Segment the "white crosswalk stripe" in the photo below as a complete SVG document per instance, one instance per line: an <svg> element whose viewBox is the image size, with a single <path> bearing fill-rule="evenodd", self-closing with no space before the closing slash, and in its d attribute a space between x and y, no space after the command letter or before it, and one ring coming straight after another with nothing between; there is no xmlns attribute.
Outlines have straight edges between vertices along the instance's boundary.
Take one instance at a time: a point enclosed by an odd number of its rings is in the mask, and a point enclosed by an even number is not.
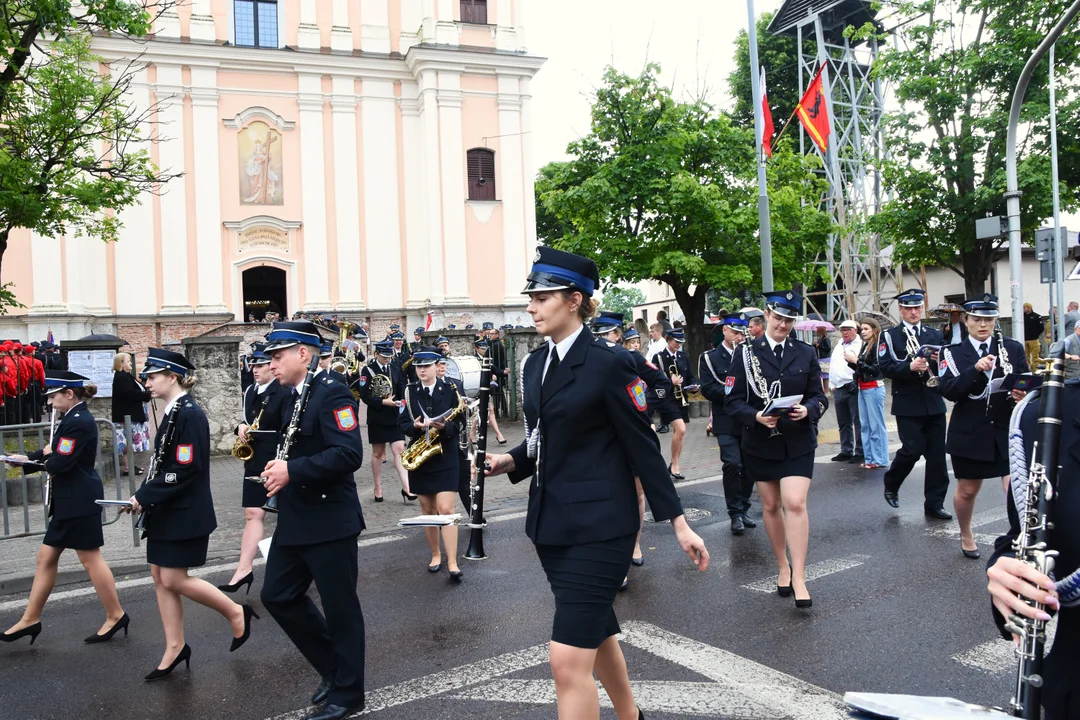
<svg viewBox="0 0 1080 720"><path fill-rule="evenodd" d="M831 559L808 565L805 570L806 581L810 582L849 569L863 565L870 555L855 554L845 557ZM769 578L743 585L744 589L767 593L775 592L777 583L777 576L770 576Z"/></svg>

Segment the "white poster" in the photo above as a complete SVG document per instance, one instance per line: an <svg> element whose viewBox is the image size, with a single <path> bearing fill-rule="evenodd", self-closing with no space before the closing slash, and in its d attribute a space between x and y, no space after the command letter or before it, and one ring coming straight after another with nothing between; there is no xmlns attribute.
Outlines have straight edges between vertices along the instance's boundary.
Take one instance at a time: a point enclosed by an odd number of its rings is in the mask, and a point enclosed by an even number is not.
<svg viewBox="0 0 1080 720"><path fill-rule="evenodd" d="M111 398L113 375L112 366L116 351L105 349L103 350L72 350L68 352L68 369L72 372L82 375L90 379L97 387L96 397Z"/></svg>

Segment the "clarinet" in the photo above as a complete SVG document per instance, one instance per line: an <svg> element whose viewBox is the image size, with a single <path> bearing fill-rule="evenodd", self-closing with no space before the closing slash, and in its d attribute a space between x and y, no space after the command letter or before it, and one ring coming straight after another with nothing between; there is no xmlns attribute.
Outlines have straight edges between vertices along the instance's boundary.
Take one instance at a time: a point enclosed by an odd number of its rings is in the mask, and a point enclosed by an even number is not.
<svg viewBox="0 0 1080 720"><path fill-rule="evenodd" d="M319 354L315 352L309 364L303 387L295 403L291 419L279 445L275 456L275 460L287 461L292 444L299 429L300 422L309 399L314 376L319 368ZM268 498L262 509L268 512L278 513L277 495ZM264 479L260 477L259 480L265 483Z"/></svg>
<svg viewBox="0 0 1080 720"><path fill-rule="evenodd" d="M157 473L173 439L181 403L177 403L173 410L167 429L159 444L155 453L152 457L144 477L143 485L152 480ZM139 513L134 525L135 529L142 531L146 530L147 515L148 511L144 509Z"/></svg>
<svg viewBox="0 0 1080 720"><path fill-rule="evenodd" d="M492 359L486 356L481 359L481 370L478 395L479 399L476 448L475 453L475 478L470 490L471 514L469 526L471 530L469 544L464 558L479 560L487 558L483 544L483 530L485 526L483 515L484 483L486 468L487 422L491 391Z"/></svg>
<svg viewBox="0 0 1080 720"><path fill-rule="evenodd" d="M1017 558L1049 577L1052 573L1058 552L1048 549L1049 533L1053 526L1049 519L1051 502L1058 476L1058 456L1063 410L1064 376L1064 343L1050 351L1049 369L1041 388L1038 431L1025 489L1026 505L1020 517L1020 532L1013 545ZM1034 720L1041 717L1042 666L1046 636L1046 622L1014 614L1007 619L1006 628L1021 638L1016 652L1019 658L1015 693L1009 706L1013 716ZM1027 604L1040 611L1045 611L1045 605L1024 599Z"/></svg>

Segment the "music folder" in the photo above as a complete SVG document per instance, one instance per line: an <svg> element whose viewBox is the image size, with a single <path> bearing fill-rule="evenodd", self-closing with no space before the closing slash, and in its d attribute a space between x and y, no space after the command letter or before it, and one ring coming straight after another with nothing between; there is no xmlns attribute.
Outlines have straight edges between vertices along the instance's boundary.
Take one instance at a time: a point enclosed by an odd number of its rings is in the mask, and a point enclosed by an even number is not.
<svg viewBox="0 0 1080 720"><path fill-rule="evenodd" d="M8 464L14 466L22 467L26 472L41 471L45 469L44 463L38 461L22 460L9 455L0 455L0 461Z"/></svg>
<svg viewBox="0 0 1080 720"><path fill-rule="evenodd" d="M93 501L100 506L126 508L132 508L132 503L128 500L118 500L102 499Z"/></svg>
<svg viewBox="0 0 1080 720"><path fill-rule="evenodd" d="M1017 390L1026 392L1032 390L1041 386L1043 379L1042 375L1026 374L1011 374L1002 379L1001 389L1005 391Z"/></svg>
<svg viewBox="0 0 1080 720"><path fill-rule="evenodd" d="M794 406L800 403L802 399L802 395L792 395L775 398L770 400L763 409L762 414L766 416L786 416Z"/></svg>
<svg viewBox="0 0 1080 720"><path fill-rule="evenodd" d="M412 518L407 518L399 520L398 525L402 527L440 527L458 524L461 518L460 512L449 515L422 515Z"/></svg>

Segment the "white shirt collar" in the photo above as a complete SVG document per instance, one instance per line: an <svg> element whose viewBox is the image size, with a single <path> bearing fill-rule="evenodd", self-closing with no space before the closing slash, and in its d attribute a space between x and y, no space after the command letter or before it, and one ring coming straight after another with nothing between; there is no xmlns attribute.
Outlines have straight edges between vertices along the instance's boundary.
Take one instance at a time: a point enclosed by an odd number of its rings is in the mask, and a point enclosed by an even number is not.
<svg viewBox="0 0 1080 720"><path fill-rule="evenodd" d="M164 411L166 415L169 415L181 398L188 394L186 391L183 391L167 404Z"/></svg>
<svg viewBox="0 0 1080 720"><path fill-rule="evenodd" d="M73 412L77 410L81 406L85 406L85 401L81 401L72 406L66 413L65 411L64 416L70 415Z"/></svg>
<svg viewBox="0 0 1080 720"><path fill-rule="evenodd" d="M437 383L437 380L430 385L426 385L421 382L421 387L430 394L433 394L433 391Z"/></svg>
<svg viewBox="0 0 1080 720"><path fill-rule="evenodd" d="M570 335L559 342L555 343L549 338L548 342L549 346L549 358L552 358L551 353L551 347L557 352L560 361L564 358L585 327L582 323L577 330Z"/></svg>
<svg viewBox="0 0 1080 720"><path fill-rule="evenodd" d="M295 386L295 389L298 394L303 390L304 386L304 382L302 379L301 382ZM318 368L312 377L313 379L319 375L323 370L322 368ZM306 380L306 372L304 378Z"/></svg>
<svg viewBox="0 0 1080 720"><path fill-rule="evenodd" d="M273 381L273 380L264 384L256 384L256 390L257 394L263 394L269 386Z"/></svg>
<svg viewBox="0 0 1080 720"><path fill-rule="evenodd" d="M968 339L972 346L977 352L981 352L980 345L986 344L988 352L992 342L993 336L990 337L983 341L977 340L974 336L969 334Z"/></svg>
<svg viewBox="0 0 1080 720"><path fill-rule="evenodd" d="M913 329L917 334L920 330L921 323L913 325L907 322L908 321L903 321L903 326L904 324L905 329Z"/></svg>
<svg viewBox="0 0 1080 720"><path fill-rule="evenodd" d="M734 345L730 345L726 339L722 341L722 345L729 354L734 354L735 349Z"/></svg>
<svg viewBox="0 0 1080 720"><path fill-rule="evenodd" d="M766 339L769 346L774 353L777 346L783 346L786 342L778 342L771 338L767 332L762 335Z"/></svg>

